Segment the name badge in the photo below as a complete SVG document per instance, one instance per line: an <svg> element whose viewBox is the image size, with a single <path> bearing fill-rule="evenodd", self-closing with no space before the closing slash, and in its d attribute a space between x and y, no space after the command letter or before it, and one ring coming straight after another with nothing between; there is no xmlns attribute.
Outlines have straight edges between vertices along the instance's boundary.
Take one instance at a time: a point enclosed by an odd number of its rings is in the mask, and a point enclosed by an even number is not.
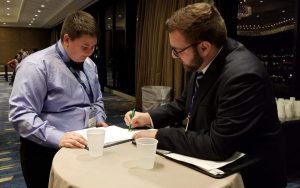
<svg viewBox="0 0 300 188"><path fill-rule="evenodd" d="M90 128L91 127L96 127L96 108L93 106L91 106L90 109L89 119L89 123L88 127Z"/></svg>

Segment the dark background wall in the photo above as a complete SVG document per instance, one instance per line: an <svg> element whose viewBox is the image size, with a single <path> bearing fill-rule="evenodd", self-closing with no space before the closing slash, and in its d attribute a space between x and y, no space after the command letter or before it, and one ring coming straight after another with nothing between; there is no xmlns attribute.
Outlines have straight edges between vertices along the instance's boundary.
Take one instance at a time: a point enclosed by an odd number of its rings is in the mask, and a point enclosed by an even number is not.
<svg viewBox="0 0 300 188"><path fill-rule="evenodd" d="M30 50L33 48L42 49L50 45L51 37L51 29L46 29L24 28L14 28L0 27L0 65L2 65L6 64L9 60L13 59L19 49L24 48ZM0 67L0 71L4 71L2 66Z"/></svg>

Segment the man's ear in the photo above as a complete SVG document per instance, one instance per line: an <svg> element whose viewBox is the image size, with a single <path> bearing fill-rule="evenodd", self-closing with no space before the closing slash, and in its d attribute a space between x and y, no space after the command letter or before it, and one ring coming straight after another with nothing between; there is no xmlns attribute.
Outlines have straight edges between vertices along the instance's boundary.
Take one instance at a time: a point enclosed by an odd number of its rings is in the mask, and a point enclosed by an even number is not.
<svg viewBox="0 0 300 188"><path fill-rule="evenodd" d="M70 40L71 40L69 36L67 35L69 34L64 34L63 38L63 42L68 48L69 44Z"/></svg>
<svg viewBox="0 0 300 188"><path fill-rule="evenodd" d="M210 45L212 44L207 41L202 41L197 47L197 48L199 52L200 55L201 53L202 57L208 56L207 55L211 49L212 46Z"/></svg>

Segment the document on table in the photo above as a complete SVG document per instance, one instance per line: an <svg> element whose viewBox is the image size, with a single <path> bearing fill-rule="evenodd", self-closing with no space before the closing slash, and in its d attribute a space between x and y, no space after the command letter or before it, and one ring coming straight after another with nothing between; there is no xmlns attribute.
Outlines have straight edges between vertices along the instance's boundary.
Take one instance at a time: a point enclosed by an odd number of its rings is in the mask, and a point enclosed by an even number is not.
<svg viewBox="0 0 300 188"><path fill-rule="evenodd" d="M205 160L187 156L181 155L176 153L172 153L166 154L165 155L171 158L181 161L189 163L204 169L205 170L209 171L210 170L219 168L233 162L238 159L245 155L244 153L235 152L231 157L224 161L217 161Z"/></svg>
<svg viewBox="0 0 300 188"><path fill-rule="evenodd" d="M232 163L238 159L244 156L246 154L238 152L234 153L231 157L224 161L217 161L205 160L197 158L187 156L175 153L169 152L164 150L160 153L160 150L157 150L157 152L166 157L172 160L182 162L186 164L189 164L202 170L208 173L216 176L220 175L221 176L225 174L227 172L222 171L220 168L228 164Z"/></svg>
<svg viewBox="0 0 300 188"><path fill-rule="evenodd" d="M131 140L133 135L140 130L134 130L128 131L128 129L117 127L119 126L112 125L111 126L105 127L100 127L96 128L96 127L74 131L75 132L81 134L86 140L87 138L87 130L92 129L105 129L105 138L104 142L106 146L107 145L111 144L128 140Z"/></svg>

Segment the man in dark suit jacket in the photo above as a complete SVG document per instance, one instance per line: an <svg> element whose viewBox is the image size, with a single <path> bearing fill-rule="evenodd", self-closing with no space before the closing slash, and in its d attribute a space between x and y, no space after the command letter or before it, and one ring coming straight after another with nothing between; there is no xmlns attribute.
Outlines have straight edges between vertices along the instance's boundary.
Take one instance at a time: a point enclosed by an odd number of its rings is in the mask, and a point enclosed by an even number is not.
<svg viewBox="0 0 300 188"><path fill-rule="evenodd" d="M259 158L260 162L241 171L244 183L246 188L269 187L281 188L286 186L286 182L283 147L281 129L277 115L275 99L269 77L262 64L255 56L240 43L228 38L225 24L217 9L212 5L205 3L197 3L178 10L167 21L170 43L172 47L172 56L181 60L185 69L191 73L181 97L172 102L147 113L136 112L134 117L130 119L131 112L126 113L124 120L127 124L131 123L133 128L149 124L157 130L142 131L136 134L134 138L145 137L153 137L159 141L158 148L169 150L184 155L210 160L225 160L236 152L242 152ZM185 128L172 126L186 119ZM166 128L167 124L171 126Z"/></svg>

